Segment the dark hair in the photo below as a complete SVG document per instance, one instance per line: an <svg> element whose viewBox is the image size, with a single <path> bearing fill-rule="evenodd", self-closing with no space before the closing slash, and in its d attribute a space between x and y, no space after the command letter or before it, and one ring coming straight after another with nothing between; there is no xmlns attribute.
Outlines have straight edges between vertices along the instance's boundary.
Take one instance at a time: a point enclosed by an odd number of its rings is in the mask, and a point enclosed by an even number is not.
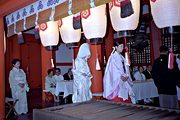
<svg viewBox="0 0 180 120"><path fill-rule="evenodd" d="M144 70L143 66L138 66L138 70L141 68Z"/></svg>
<svg viewBox="0 0 180 120"><path fill-rule="evenodd" d="M73 69L71 68L69 68L68 71L69 72Z"/></svg>
<svg viewBox="0 0 180 120"><path fill-rule="evenodd" d="M12 60L12 64L14 65L18 62L22 63L21 62L21 60L16 58Z"/></svg>
<svg viewBox="0 0 180 120"><path fill-rule="evenodd" d="M54 69L48 69L47 74L48 72L48 76L53 70Z"/></svg>
<svg viewBox="0 0 180 120"><path fill-rule="evenodd" d="M118 47L119 45L124 44L121 40L120 42L116 42L114 43L114 47Z"/></svg>
<svg viewBox="0 0 180 120"><path fill-rule="evenodd" d="M61 72L61 69L59 68L55 68L55 70L59 70L57 71Z"/></svg>
<svg viewBox="0 0 180 120"><path fill-rule="evenodd" d="M168 47L164 46L161 46L159 50L161 51L159 52L167 52L168 51Z"/></svg>

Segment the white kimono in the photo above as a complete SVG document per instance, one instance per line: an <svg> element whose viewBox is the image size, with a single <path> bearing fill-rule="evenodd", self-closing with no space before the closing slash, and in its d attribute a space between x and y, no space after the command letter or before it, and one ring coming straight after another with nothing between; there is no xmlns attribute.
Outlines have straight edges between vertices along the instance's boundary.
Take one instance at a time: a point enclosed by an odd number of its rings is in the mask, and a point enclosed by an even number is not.
<svg viewBox="0 0 180 120"><path fill-rule="evenodd" d="M109 100L111 100L118 96L119 97L123 99L124 101L128 99L128 96L130 96L132 103L135 103L135 99L134 96L135 96L132 90L132 85L133 85L131 77L129 71L129 67L126 63L126 61L124 57L120 54L115 51L109 58L105 71L105 73L103 79L104 88L103 97ZM127 76L130 78L126 81L123 81L121 80L121 76ZM123 66L123 61L124 63L124 69Z"/></svg>
<svg viewBox="0 0 180 120"><path fill-rule="evenodd" d="M140 71L138 71L134 73L134 76L135 80L141 80L145 81L146 79L145 75L144 74L139 72Z"/></svg>
<svg viewBox="0 0 180 120"><path fill-rule="evenodd" d="M90 52L89 45L87 43L83 43L85 44L82 44L79 50L78 55L75 61L75 68L73 69L72 70L74 78L74 85L73 89L74 87L73 95L72 99L73 103L87 101L92 99L91 85L91 81L92 75L89 68L87 60L90 56Z"/></svg>
<svg viewBox="0 0 180 120"><path fill-rule="evenodd" d="M61 75L55 75L53 76L56 81L57 82L55 83L60 82L64 80L64 77Z"/></svg>
<svg viewBox="0 0 180 120"><path fill-rule="evenodd" d="M9 76L9 80L12 96L14 99L18 99L18 101L15 106L15 110L16 110L18 114L20 114L24 113L24 114L28 112L27 97L27 93L25 93L29 91L29 88L26 80L26 76L23 70L22 69L18 69L14 67L13 67L11 71L10 72ZM19 83L23 83L25 84L23 88L22 89L19 85Z"/></svg>
<svg viewBox="0 0 180 120"><path fill-rule="evenodd" d="M50 91L54 96L55 94L55 87L52 87L56 85L56 79L55 81L54 77L52 77L46 76L45 81L45 89Z"/></svg>

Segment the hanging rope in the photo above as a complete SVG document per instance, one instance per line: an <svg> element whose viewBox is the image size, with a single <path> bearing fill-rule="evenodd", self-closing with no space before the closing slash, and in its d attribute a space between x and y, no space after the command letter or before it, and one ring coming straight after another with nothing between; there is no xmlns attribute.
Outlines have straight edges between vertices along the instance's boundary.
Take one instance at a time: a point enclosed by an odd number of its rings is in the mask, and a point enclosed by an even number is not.
<svg viewBox="0 0 180 120"><path fill-rule="evenodd" d="M168 60L168 67L169 69L173 69L174 67L174 60L173 47L173 27L171 25L170 30L171 38L170 36L171 42L171 46L169 55Z"/></svg>
<svg viewBox="0 0 180 120"><path fill-rule="evenodd" d="M51 14L49 18L50 21L54 21L55 10L55 6L53 6L51 12Z"/></svg>
<svg viewBox="0 0 180 120"><path fill-rule="evenodd" d="M72 68L75 69L76 69L74 57L74 49L72 49Z"/></svg>
<svg viewBox="0 0 180 120"><path fill-rule="evenodd" d="M101 69L98 57L98 52L97 47L99 46L95 45L96 58L96 70L101 70Z"/></svg>
<svg viewBox="0 0 180 120"><path fill-rule="evenodd" d="M128 38L124 37L125 43L125 55L126 63L129 67L131 63L130 61L130 57L128 48L127 43L127 39Z"/></svg>
<svg viewBox="0 0 180 120"><path fill-rule="evenodd" d="M74 14L72 12L72 0L68 0L68 14L70 15Z"/></svg>

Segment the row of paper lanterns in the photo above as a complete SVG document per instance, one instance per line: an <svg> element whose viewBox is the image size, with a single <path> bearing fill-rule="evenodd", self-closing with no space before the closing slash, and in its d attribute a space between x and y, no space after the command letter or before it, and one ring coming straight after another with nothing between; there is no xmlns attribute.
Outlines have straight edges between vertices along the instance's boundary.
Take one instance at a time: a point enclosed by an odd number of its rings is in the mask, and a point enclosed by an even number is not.
<svg viewBox="0 0 180 120"><path fill-rule="evenodd" d="M81 29L76 29L76 31L73 27L73 15L71 15L61 19L59 22L55 21L50 21L39 25L39 32L42 44L46 47L47 46L55 46L58 44L59 38L59 30L60 32L63 43L70 43L79 42L79 41L81 37ZM151 9L153 18L156 25L160 28L161 28L180 25L180 5L179 7L180 0L150 0ZM86 16L81 18L83 31L87 39L98 38L102 38L105 36L106 32L107 24L106 5L104 4L105 5L98 6L81 12L81 16ZM117 2L118 4L119 0L112 0L114 1L108 4L112 7L109 11L110 13L111 22L114 30L116 31L135 30L137 27L139 22L140 6L140 0L131 0L133 9L135 13L122 19L120 14L121 12L120 6L113 5L113 3Z"/></svg>

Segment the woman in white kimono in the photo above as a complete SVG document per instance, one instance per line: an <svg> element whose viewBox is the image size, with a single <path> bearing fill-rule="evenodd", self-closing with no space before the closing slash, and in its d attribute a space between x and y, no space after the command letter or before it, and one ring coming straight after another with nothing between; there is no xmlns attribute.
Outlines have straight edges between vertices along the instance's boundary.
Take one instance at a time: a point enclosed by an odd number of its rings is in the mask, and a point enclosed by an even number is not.
<svg viewBox="0 0 180 120"><path fill-rule="evenodd" d="M109 100L111 100L117 102L124 102L131 103L129 102L135 103L134 92L133 94L132 87L133 83L132 82L131 76L129 71L129 67L126 60L125 59L121 54L124 48L124 46L122 42L121 43L116 42L114 46L115 52L113 51L109 58L108 62L107 63L103 80L104 88L103 97Z"/></svg>
<svg viewBox="0 0 180 120"><path fill-rule="evenodd" d="M45 89L51 93L53 95L54 99L55 102L59 102L59 96L56 96L55 94L56 80L53 76L53 69L49 69L47 72L48 74L45 78Z"/></svg>
<svg viewBox="0 0 180 120"><path fill-rule="evenodd" d="M18 59L13 59L13 62L12 60L13 67L11 71L10 72L9 77L9 81L12 95L13 99L18 99L18 100L15 106L15 109L18 114L22 114L22 113L26 114L28 112L27 97L27 93L25 93L29 91L29 89L28 84L26 80L26 76L23 70L21 69L20 68L20 60Z"/></svg>
<svg viewBox="0 0 180 120"><path fill-rule="evenodd" d="M90 87L91 89L91 83L92 75L89 68L88 63L87 61L91 54L90 51L89 45L86 43L85 43L81 45L76 59L75 60L75 68L72 69L74 78L74 90L72 99L73 103L87 101L92 99L92 93Z"/></svg>

